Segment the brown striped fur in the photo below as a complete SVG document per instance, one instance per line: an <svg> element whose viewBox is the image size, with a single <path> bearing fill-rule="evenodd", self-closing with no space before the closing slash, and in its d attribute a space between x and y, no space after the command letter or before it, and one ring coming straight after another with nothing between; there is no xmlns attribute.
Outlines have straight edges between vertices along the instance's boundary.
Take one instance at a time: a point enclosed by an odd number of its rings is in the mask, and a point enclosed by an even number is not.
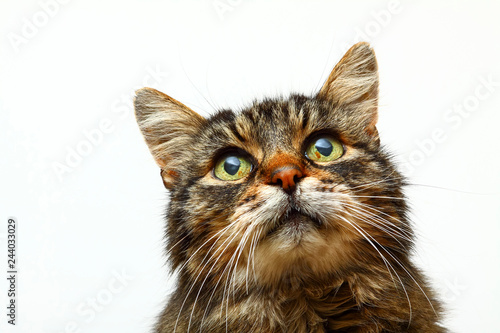
<svg viewBox="0 0 500 333"><path fill-rule="evenodd" d="M162 172L164 184L171 191L167 215L166 239L172 269L178 272L177 285L155 328L157 333L188 332L294 332L298 333L353 332L446 332L440 325L441 307L425 278L410 260L414 236L407 215L407 207L403 193L404 180L380 144L376 127L378 88L377 63L372 49L364 42L352 47L335 67L319 93L312 97L299 95L261 101L239 112L223 109L206 120L179 102L153 89L145 88L138 91L135 103L137 120L147 143ZM216 160L230 148L248 156L254 166L251 173L239 180L225 181L216 178L213 173ZM336 137L343 145L346 153L338 160L318 164L305 157L305 147L319 132ZM297 168L301 176L291 193L273 182L273 172L288 165ZM301 223L284 223L284 215L292 208L299 210Z"/></svg>

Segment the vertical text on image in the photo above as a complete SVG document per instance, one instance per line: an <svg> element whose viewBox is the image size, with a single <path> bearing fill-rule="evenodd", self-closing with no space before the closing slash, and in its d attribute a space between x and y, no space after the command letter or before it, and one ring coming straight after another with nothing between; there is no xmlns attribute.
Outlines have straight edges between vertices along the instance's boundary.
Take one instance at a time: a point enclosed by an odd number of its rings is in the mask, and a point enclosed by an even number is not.
<svg viewBox="0 0 500 333"><path fill-rule="evenodd" d="M17 285L18 278L17 259L17 234L18 226L17 219L13 217L9 217L7 221L7 276L8 286L7 295L8 299L7 312L7 322L12 325L16 325L17 313L17 296L18 292Z"/></svg>

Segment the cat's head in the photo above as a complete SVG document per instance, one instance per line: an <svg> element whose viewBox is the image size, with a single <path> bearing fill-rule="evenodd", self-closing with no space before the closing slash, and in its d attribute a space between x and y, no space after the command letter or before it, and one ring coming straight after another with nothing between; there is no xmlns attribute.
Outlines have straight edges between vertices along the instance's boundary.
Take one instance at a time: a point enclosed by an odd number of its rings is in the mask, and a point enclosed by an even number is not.
<svg viewBox="0 0 500 333"><path fill-rule="evenodd" d="M382 247L405 253L411 242L411 232L406 222L401 177L381 148L376 127L377 117L378 78L376 57L368 44L360 43L352 47L338 63L317 95L312 97L293 95L287 99L270 99L258 102L240 112L223 110L206 119L167 95L150 88L139 89L135 102L137 121L151 152L160 168L164 184L170 191L170 202L167 215L167 239L173 267L179 268L188 276L211 276L216 278L230 275L236 280L248 280L249 276L259 282L272 284L292 276L301 279L315 278L357 269L360 261L379 261Z"/></svg>

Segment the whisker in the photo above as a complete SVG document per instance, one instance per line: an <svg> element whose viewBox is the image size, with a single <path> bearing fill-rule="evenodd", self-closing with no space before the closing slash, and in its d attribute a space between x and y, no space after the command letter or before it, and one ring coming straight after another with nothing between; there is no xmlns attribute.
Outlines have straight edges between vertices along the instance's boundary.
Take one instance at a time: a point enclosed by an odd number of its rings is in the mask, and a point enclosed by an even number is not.
<svg viewBox="0 0 500 333"><path fill-rule="evenodd" d="M391 235L395 235L401 238L411 242L412 238L409 236L405 230L397 226L393 223L385 219L370 212L365 208L361 207L357 207L357 206L343 201L343 205L349 207L357 213L361 215L365 220L365 221L378 228L386 232ZM381 222L382 226L377 223L375 222Z"/></svg>
<svg viewBox="0 0 500 333"><path fill-rule="evenodd" d="M225 230L231 227L231 223L208 239L201 245L198 248L195 252L190 255L190 256L182 266L176 270L180 271L194 258L195 258L196 253L202 249L209 242L219 234ZM183 239L189 235L186 235L179 241L171 247L170 251L172 250L174 246L179 244ZM229 213L222 215L219 217L226 218L231 214ZM208 252L209 252L211 248L210 248Z"/></svg>
<svg viewBox="0 0 500 333"><path fill-rule="evenodd" d="M252 270L254 274L254 279L256 278L255 273L254 258L252 258L254 255L256 244L257 246L256 240L260 235L262 229L259 229L259 232L254 232L250 246L250 248L247 262L246 273L245 280L246 278L246 290L247 296L249 293L248 286L248 282L249 268L251 262L252 264Z"/></svg>
<svg viewBox="0 0 500 333"><path fill-rule="evenodd" d="M250 223L250 226L245 232L235 252L236 253L238 253L232 274L232 281L234 281L234 277L237 266L241 255L247 242L249 235L252 233L253 229L252 225ZM234 282L233 284L233 301L234 299L235 290L234 287Z"/></svg>
<svg viewBox="0 0 500 333"><path fill-rule="evenodd" d="M178 270L179 271L180 271L185 268L188 263L195 258L195 256L200 250L204 248L204 246L218 235L223 233L228 230L231 226L231 224L230 224L219 231L212 236L208 239L201 245L199 246L195 252L190 255L190 256ZM205 257L202 261L203 262L206 257L210 252L214 245L215 247L216 241L221 237L219 237L209 249Z"/></svg>
<svg viewBox="0 0 500 333"><path fill-rule="evenodd" d="M416 285L420 290L428 302L436 316L438 316L432 303L423 289L406 267L389 251L384 247L382 246L380 247L400 266L411 279ZM369 236L376 241L373 237L368 234L368 236ZM410 312L410 318L411 316L411 310Z"/></svg>
<svg viewBox="0 0 500 333"><path fill-rule="evenodd" d="M367 198L382 199L399 200L405 201L407 199L399 197L383 196L379 196L361 195L353 195L350 197L357 198Z"/></svg>
<svg viewBox="0 0 500 333"><path fill-rule="evenodd" d="M229 272L232 268L231 266L232 260L230 260L220 275L218 279L208 300L202 319L200 327L200 333L203 326L203 324L204 320L207 314L208 308L219 285L223 277L226 276L226 282L227 282L229 276ZM223 306L225 302L226 296L226 287L224 287L223 298L222 296L221 307L221 315L222 317ZM234 252L232 258L230 259L233 259L236 252ZM226 275L226 271L228 271L228 274Z"/></svg>
<svg viewBox="0 0 500 333"><path fill-rule="evenodd" d="M211 256L211 257L200 270L200 273L199 273L187 294L189 295L191 291L194 286L194 284L200 275L202 274L203 270L218 251L223 245L227 242L226 246L224 248L216 259L210 269L206 274L204 280L203 280L196 297L193 305L188 326L188 333L191 324L192 318L195 308L197 300L207 279L217 263L220 258L225 252L227 248L238 234L238 230L236 228L230 235L218 248Z"/></svg>
<svg viewBox="0 0 500 333"><path fill-rule="evenodd" d="M173 251L174 248L186 238L189 234L186 234L185 236L181 238L181 239L171 246L170 247L166 252L165 255L168 256L170 255L171 251Z"/></svg>
<svg viewBox="0 0 500 333"><path fill-rule="evenodd" d="M392 269L396 275L406 295L408 301L410 314L409 319L410 323L412 319L412 308L411 301L407 292L406 288L399 275L392 265L387 260L377 247L368 237L369 237L383 249L386 249L378 243L370 234L362 231L363 229L353 221L350 221L343 216L339 216L343 220L349 224L362 235L377 252L381 258L384 262L392 279L394 280L393 276L388 266L389 265ZM396 260L397 263L401 264ZM391 256L392 255L388 252Z"/></svg>
<svg viewBox="0 0 500 333"><path fill-rule="evenodd" d="M360 190L372 187L379 184L395 181L400 181L405 179L402 177L396 177L390 178L390 177L394 172L384 178L376 181L364 183L353 187L348 188L348 190L355 192L357 192L353 190Z"/></svg>
<svg viewBox="0 0 500 333"><path fill-rule="evenodd" d="M187 299L195 285L196 282L200 276L202 274L203 270L210 261L210 258L200 269L198 274L194 280L188 292L187 292L183 302L181 305L174 329L174 333L175 333L181 313ZM201 263L205 262L205 261L213 247L217 244L217 242L223 235L232 225L232 223L225 227L213 236L210 238L214 238L218 234L220 234L214 243L209 249L206 254ZM189 262L191 258L194 258L194 253L186 262L183 267ZM206 241L203 245L198 248L196 252L204 246L208 241ZM191 317L188 326L188 332L191 322ZM231 235L235 234L236 237L236 232L233 232ZM195 306L196 302L193 306L193 312ZM227 241L229 239L229 238L225 240ZM210 257L213 258L213 255ZM218 247L220 248L222 245ZM208 273L207 276L208 278Z"/></svg>
<svg viewBox="0 0 500 333"><path fill-rule="evenodd" d="M465 194L472 195L489 196L494 195L498 195L498 193L480 193L467 191L437 186L425 184L411 183L405 183L405 185L410 186L417 186L447 191L451 191L452 192Z"/></svg>
<svg viewBox="0 0 500 333"><path fill-rule="evenodd" d="M395 234L389 230L375 223L368 218L363 217L358 215L353 214L351 215L355 217L361 221L365 222L370 225L380 230L388 235L396 241L403 249L408 250L404 244L403 244L399 238L404 238L399 235Z"/></svg>

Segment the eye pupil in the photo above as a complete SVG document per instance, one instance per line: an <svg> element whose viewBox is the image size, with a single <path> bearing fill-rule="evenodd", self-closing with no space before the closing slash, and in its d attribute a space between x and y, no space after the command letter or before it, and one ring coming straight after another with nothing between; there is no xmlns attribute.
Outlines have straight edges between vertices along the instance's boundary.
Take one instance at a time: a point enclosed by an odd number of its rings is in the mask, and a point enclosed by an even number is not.
<svg viewBox="0 0 500 333"><path fill-rule="evenodd" d="M324 138L320 138L322 139L318 139L315 144L315 147L318 152L324 156L330 156L333 150L333 146L331 142L328 140Z"/></svg>
<svg viewBox="0 0 500 333"><path fill-rule="evenodd" d="M224 169L228 174L233 176L234 175L237 173L240 168L241 163L239 159L237 157L233 156L228 156L230 157L227 157L224 163Z"/></svg>

